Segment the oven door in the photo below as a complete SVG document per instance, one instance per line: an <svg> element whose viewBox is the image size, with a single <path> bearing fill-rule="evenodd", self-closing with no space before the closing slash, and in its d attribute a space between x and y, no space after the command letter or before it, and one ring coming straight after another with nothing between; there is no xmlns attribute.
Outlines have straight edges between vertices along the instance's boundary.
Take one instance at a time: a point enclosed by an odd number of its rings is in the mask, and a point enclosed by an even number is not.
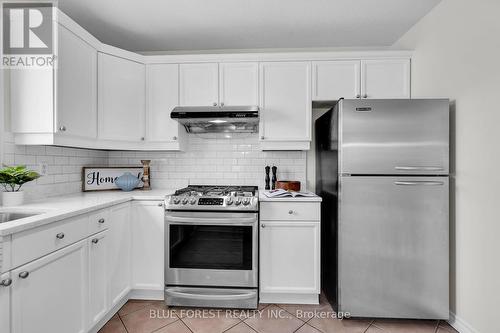
<svg viewBox="0 0 500 333"><path fill-rule="evenodd" d="M202 286L225 287L257 287L257 279L258 217L257 213L214 212L177 212L167 211L165 217L165 284L172 286Z"/></svg>

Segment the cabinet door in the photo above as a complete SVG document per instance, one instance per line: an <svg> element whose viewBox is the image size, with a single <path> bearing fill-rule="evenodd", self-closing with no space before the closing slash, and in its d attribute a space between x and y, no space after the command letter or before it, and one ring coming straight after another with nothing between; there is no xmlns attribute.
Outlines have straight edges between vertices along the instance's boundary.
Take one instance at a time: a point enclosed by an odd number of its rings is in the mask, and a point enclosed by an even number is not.
<svg viewBox="0 0 500 333"><path fill-rule="evenodd" d="M87 267L87 240L83 240L65 248L20 267L12 271L13 280L11 293L12 315L12 332L21 333L50 332L55 333L82 333L86 331L86 307L88 294Z"/></svg>
<svg viewBox="0 0 500 333"><path fill-rule="evenodd" d="M179 65L175 64L153 64L147 66L147 141L177 141L179 133L179 123L169 117L173 108L179 104Z"/></svg>
<svg viewBox="0 0 500 333"><path fill-rule="evenodd" d="M108 231L106 230L93 236L88 239L89 257L89 327L93 327L106 314L109 307L108 294L108 274L107 267L108 245Z"/></svg>
<svg viewBox="0 0 500 333"><path fill-rule="evenodd" d="M59 26L58 39L59 37L59 49L56 87L57 104L56 129L59 133L63 134L94 138L97 136L97 51L91 46L68 30L64 26Z"/></svg>
<svg viewBox="0 0 500 333"><path fill-rule="evenodd" d="M132 265L133 269L132 276L132 288L136 289L159 290L163 290L164 286L164 209L161 201L139 201L132 205L132 214L133 218L132 229Z"/></svg>
<svg viewBox="0 0 500 333"><path fill-rule="evenodd" d="M108 262L107 263L110 301L112 306L116 305L122 298L126 296L130 289L131 267L130 252L131 244L130 217L130 203L119 205L111 208L109 217L110 221L109 232Z"/></svg>
<svg viewBox="0 0 500 333"><path fill-rule="evenodd" d="M179 69L180 97L180 105L187 106L210 106L218 104L218 63L201 63L199 64L181 64Z"/></svg>
<svg viewBox="0 0 500 333"><path fill-rule="evenodd" d="M248 105L258 105L258 64L241 62L242 63L223 63L219 64L220 78L220 86L219 90L220 96L220 104L223 105L241 106Z"/></svg>
<svg viewBox="0 0 500 333"><path fill-rule="evenodd" d="M388 98L410 98L410 59L381 59L379 60L364 60L361 62L362 68L361 75L362 89L361 93L363 98L373 98L377 99Z"/></svg>
<svg viewBox="0 0 500 333"><path fill-rule="evenodd" d="M337 100L341 98L346 98L348 99L360 97L360 60L340 60L338 61L319 61L313 63L313 100Z"/></svg>
<svg viewBox="0 0 500 333"><path fill-rule="evenodd" d="M261 221L260 232L260 291L266 293L320 293L319 279L320 267L320 237L319 222L309 222Z"/></svg>
<svg viewBox="0 0 500 333"><path fill-rule="evenodd" d="M261 139L278 141L301 140L310 140L311 124L311 64L308 62L271 62L260 64L260 78L261 134Z"/></svg>
<svg viewBox="0 0 500 333"><path fill-rule="evenodd" d="M132 141L140 141L144 138L145 124L145 66L136 62L106 54L99 53L98 60L99 109L98 116L99 120L98 127L99 137L102 139Z"/></svg>
<svg viewBox="0 0 500 333"><path fill-rule="evenodd" d="M10 325L11 309L10 294L11 296L11 285L12 281L10 277L10 273L7 273L0 275L0 284L1 282L0 289L0 332L10 333L11 331Z"/></svg>

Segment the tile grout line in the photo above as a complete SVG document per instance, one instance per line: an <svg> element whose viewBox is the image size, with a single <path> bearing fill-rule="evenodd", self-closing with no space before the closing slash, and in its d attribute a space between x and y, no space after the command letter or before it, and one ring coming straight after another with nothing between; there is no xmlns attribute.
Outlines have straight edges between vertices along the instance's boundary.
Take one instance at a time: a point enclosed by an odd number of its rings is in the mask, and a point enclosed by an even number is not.
<svg viewBox="0 0 500 333"><path fill-rule="evenodd" d="M180 316L179 319L186 327L187 327L190 332L194 333L194 331L189 327L190 326L186 324Z"/></svg>
<svg viewBox="0 0 500 333"><path fill-rule="evenodd" d="M121 317L118 313L119 312L115 313L118 314L118 317L124 328L127 333L130 333L126 326Z"/></svg>
<svg viewBox="0 0 500 333"><path fill-rule="evenodd" d="M372 324L376 321L373 319L372 319L367 327L363 332L364 333L366 333L370 328L370 327L374 326L372 327L377 327Z"/></svg>
<svg viewBox="0 0 500 333"><path fill-rule="evenodd" d="M260 333L244 321L241 322L246 325L248 327L253 331L257 333Z"/></svg>
<svg viewBox="0 0 500 333"><path fill-rule="evenodd" d="M223 333L226 332L236 326L243 322L239 317L238 320L239 318L239 322L233 325L222 331Z"/></svg>
<svg viewBox="0 0 500 333"><path fill-rule="evenodd" d="M170 323L156 329L155 329L149 333L153 333L158 331L162 329L179 321L180 319L177 315L177 319Z"/></svg>
<svg viewBox="0 0 500 333"><path fill-rule="evenodd" d="M134 313L143 309L149 305L151 304L148 304L144 305L144 306L140 308L130 312L122 316L124 317L128 316L130 314ZM121 319L122 315L120 315L119 311L121 308L117 311L118 316L119 316ZM128 302L124 304L126 304L129 302L127 301Z"/></svg>

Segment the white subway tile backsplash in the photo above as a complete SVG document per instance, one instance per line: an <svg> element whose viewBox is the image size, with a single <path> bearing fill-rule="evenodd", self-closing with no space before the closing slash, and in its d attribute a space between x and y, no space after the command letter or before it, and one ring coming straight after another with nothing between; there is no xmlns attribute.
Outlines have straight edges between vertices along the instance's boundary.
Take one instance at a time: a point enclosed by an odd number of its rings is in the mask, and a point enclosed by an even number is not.
<svg viewBox="0 0 500 333"><path fill-rule="evenodd" d="M9 165L16 164L25 164L37 170L39 163L47 164L47 174L36 181L22 186L29 199L81 192L81 171L83 166L96 165L140 165L140 159L151 159L151 182L153 188L181 188L189 184L216 185L256 185L264 189L265 180L264 167L276 165L278 169L278 179L288 179L299 180L306 188L306 153L302 151L260 151L257 134L234 134L229 140L222 135L211 135L201 136L188 135L187 149L183 152L104 151L48 146L31 146L15 145L11 142L4 143L4 163Z"/></svg>

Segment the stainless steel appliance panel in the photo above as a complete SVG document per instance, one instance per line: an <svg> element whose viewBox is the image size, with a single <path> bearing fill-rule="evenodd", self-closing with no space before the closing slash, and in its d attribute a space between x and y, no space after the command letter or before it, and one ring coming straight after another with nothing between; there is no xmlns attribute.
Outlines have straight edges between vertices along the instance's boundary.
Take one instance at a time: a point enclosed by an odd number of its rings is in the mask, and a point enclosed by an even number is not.
<svg viewBox="0 0 500 333"><path fill-rule="evenodd" d="M449 171L449 100L445 99L377 100L342 100L338 103L340 127L339 137L340 149L340 174L423 174L434 175L439 174L446 175Z"/></svg>
<svg viewBox="0 0 500 333"><path fill-rule="evenodd" d="M449 319L449 292L448 288L449 274L449 236L448 177L361 176L353 177L345 176L340 178L340 197L338 230L339 290L338 311L349 311L352 316L375 317L437 319Z"/></svg>
<svg viewBox="0 0 500 333"><path fill-rule="evenodd" d="M165 284L167 285L233 287L257 287L258 243L258 213L211 212L195 211L190 212L182 211L167 211L165 217ZM217 243L217 239L199 239L189 246L196 247L192 250L204 257L197 262L194 258L191 268L181 265L177 267L172 263L171 256L173 252L171 248L178 245L172 243L171 233L174 227L182 233L184 229L180 229L180 226L202 228L219 228L221 233L239 232L243 228L251 230L249 240L252 244L245 244L249 247L251 262L249 269L236 269L229 267L222 267L215 257L218 253L222 255L234 255L234 253L221 253L223 243ZM199 267L201 262L206 267ZM212 258L210 252L214 250Z"/></svg>

